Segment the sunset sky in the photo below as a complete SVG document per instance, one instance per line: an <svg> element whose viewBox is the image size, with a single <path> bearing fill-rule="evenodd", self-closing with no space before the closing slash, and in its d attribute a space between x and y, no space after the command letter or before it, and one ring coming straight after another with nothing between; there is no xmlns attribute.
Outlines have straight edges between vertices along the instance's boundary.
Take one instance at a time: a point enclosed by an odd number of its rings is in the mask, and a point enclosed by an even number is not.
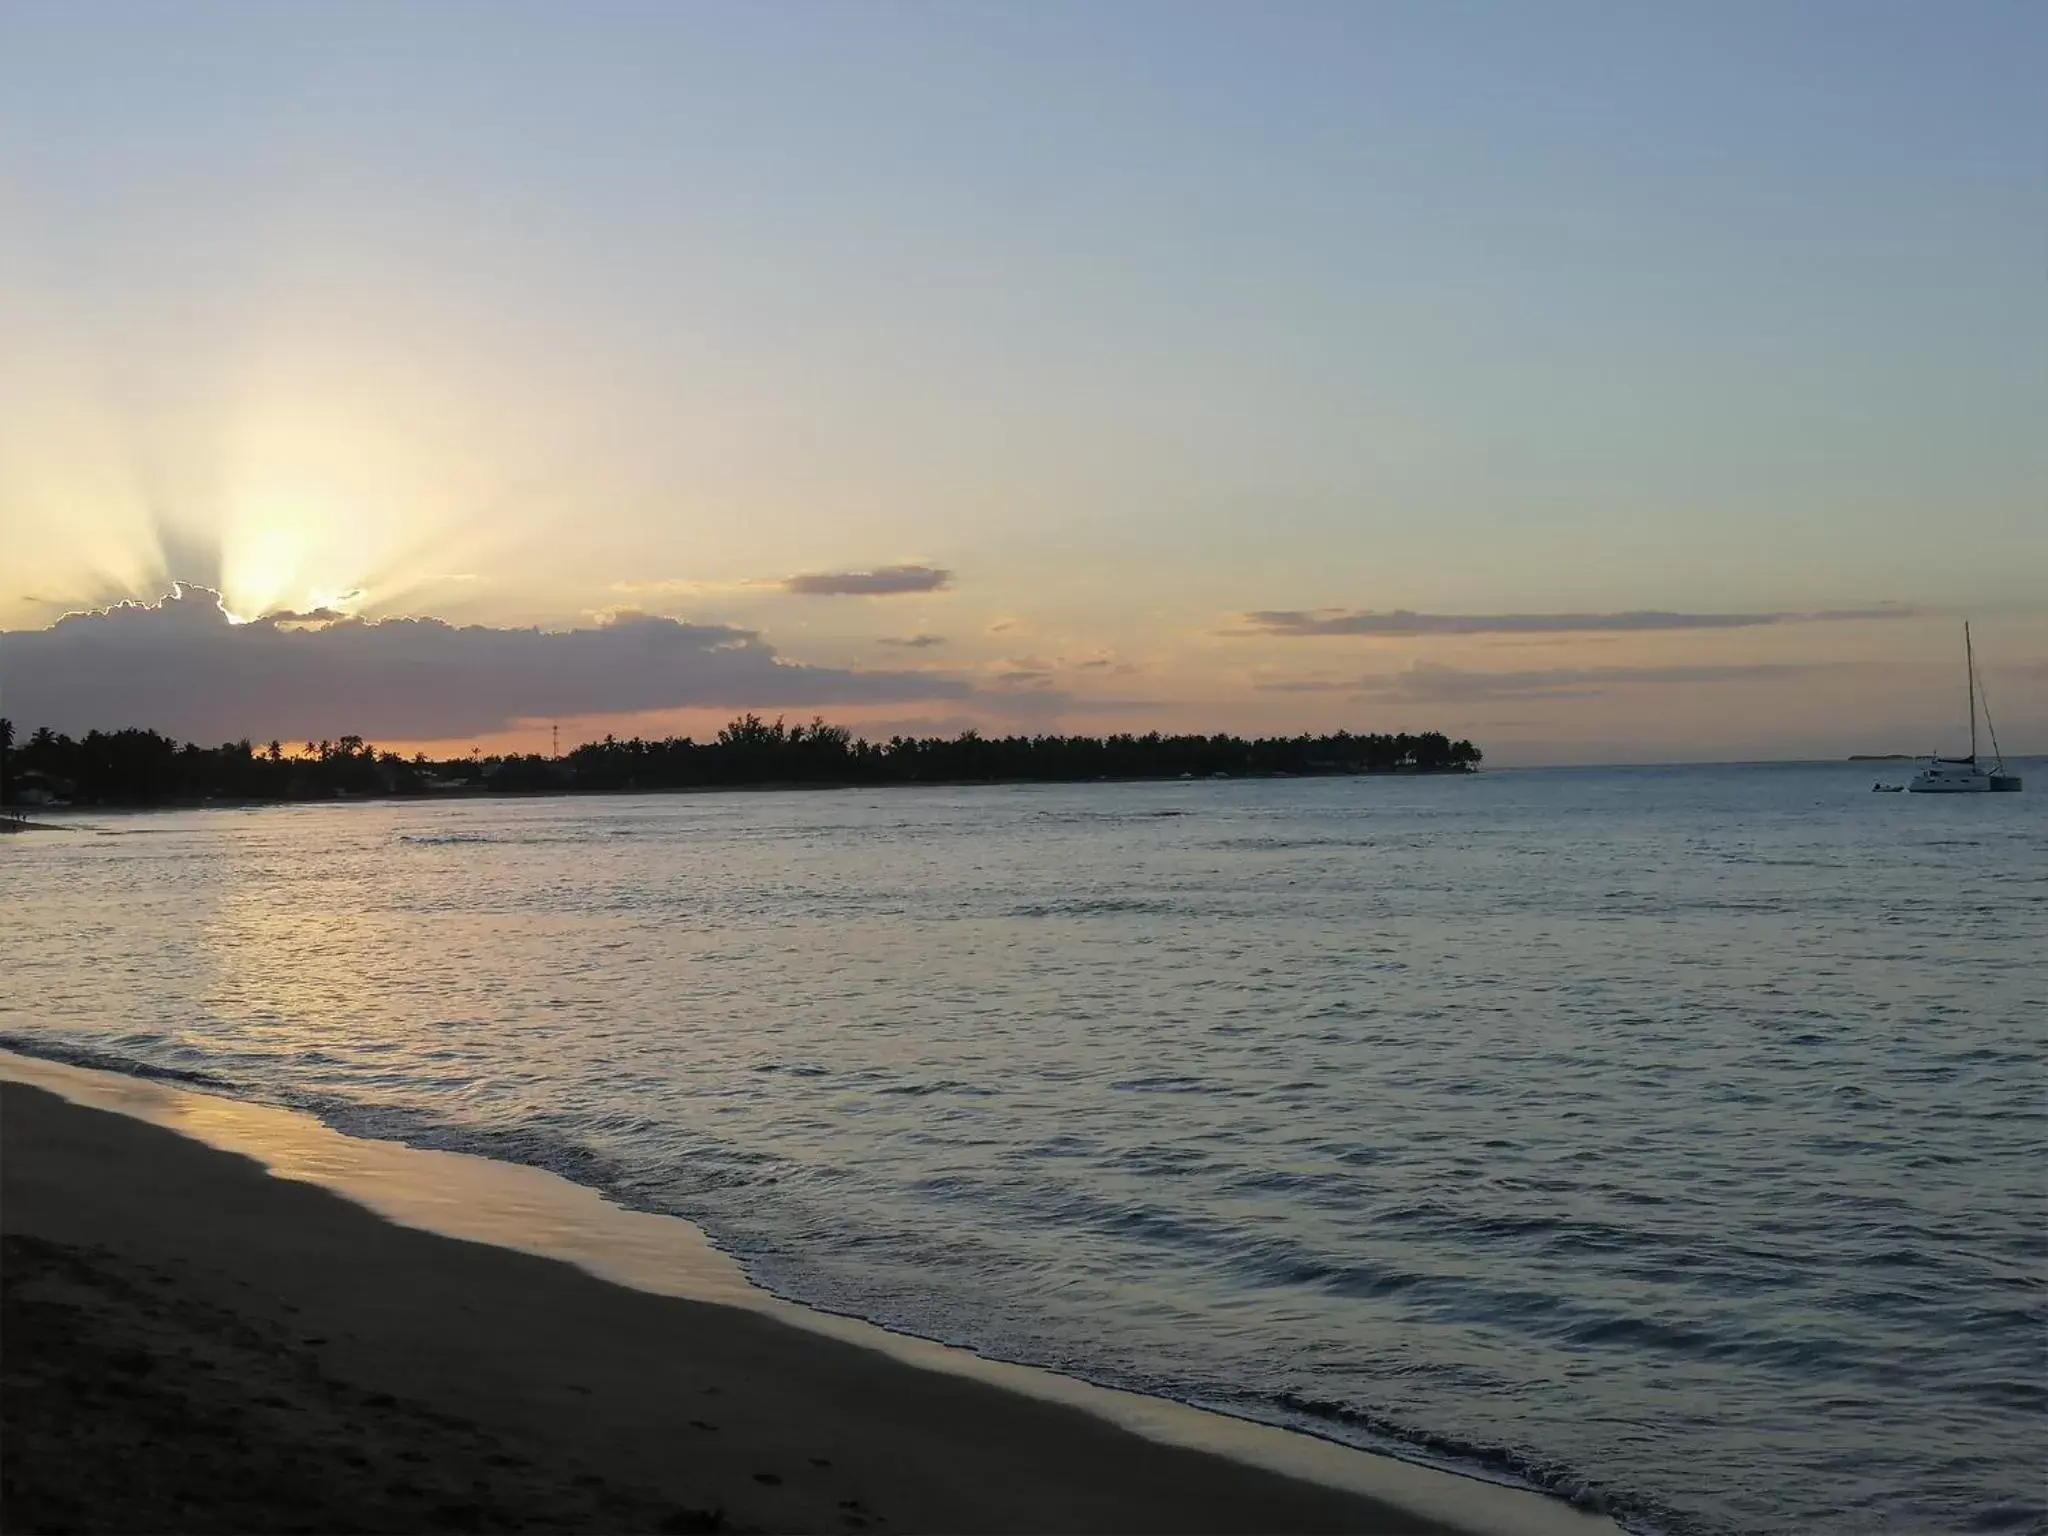
<svg viewBox="0 0 2048 1536"><path fill-rule="evenodd" d="M1961 745L1960 618L1970 615L2005 750L2048 750L2048 14L2039 3L1197 3L830 3L8 4L0 18L0 707L25 727L145 724L204 738L359 734L409 748L708 730L744 706L893 730L1447 729L1504 763L1825 755Z"/></svg>

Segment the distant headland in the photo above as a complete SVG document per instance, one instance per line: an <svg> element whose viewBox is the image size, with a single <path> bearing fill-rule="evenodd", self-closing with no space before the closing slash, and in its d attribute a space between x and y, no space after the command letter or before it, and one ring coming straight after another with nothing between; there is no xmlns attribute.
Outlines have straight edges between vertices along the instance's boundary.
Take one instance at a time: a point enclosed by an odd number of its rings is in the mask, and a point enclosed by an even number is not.
<svg viewBox="0 0 2048 1536"><path fill-rule="evenodd" d="M1890 753L1886 754L1852 754L1846 759L1850 762L1883 762L1916 760L1916 754L1900 753Z"/></svg>
<svg viewBox="0 0 2048 1536"><path fill-rule="evenodd" d="M126 807L480 794L604 793L732 788L823 787L1466 773L1483 761L1480 748L1437 732L1241 738L1225 734L985 737L971 730L951 738L897 736L873 742L821 719L795 725L750 714L735 719L708 742L684 737L591 741L559 756L481 754L437 760L382 750L354 735L288 749L278 740L261 747L245 739L209 749L146 729L94 730L77 739L42 728L17 741L11 723L0 719L0 803L16 806L80 805Z"/></svg>

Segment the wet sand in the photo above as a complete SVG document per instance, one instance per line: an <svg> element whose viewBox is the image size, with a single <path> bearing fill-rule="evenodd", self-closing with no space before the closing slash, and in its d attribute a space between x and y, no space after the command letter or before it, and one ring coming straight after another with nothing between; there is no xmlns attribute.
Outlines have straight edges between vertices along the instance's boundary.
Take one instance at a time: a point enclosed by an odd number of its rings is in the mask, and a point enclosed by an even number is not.
<svg viewBox="0 0 2048 1536"><path fill-rule="evenodd" d="M1408 1508L1141 1436L1073 1407L912 1364L748 1310L615 1286L566 1263L395 1225L336 1195L154 1126L8 1081L0 1089L0 1525L8 1530L321 1530L1428 1531L1450 1529Z"/></svg>

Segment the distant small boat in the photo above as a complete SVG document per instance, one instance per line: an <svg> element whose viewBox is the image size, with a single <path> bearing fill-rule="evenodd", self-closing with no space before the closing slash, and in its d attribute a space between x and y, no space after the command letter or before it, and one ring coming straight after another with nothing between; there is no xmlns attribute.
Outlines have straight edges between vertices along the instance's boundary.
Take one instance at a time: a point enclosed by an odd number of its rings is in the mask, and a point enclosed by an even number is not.
<svg viewBox="0 0 2048 1536"><path fill-rule="evenodd" d="M1988 770L1978 763L1977 715L1982 692L1974 671L1974 656L1969 624L1965 620L1964 629L1971 752L1964 758L1941 758L1937 753L1907 786L1916 793L1958 793L2019 792L2023 786L2019 775L2005 773L2005 766L1990 719L1988 703L1984 706L1985 723L1992 737L1994 766Z"/></svg>
<svg viewBox="0 0 2048 1536"><path fill-rule="evenodd" d="M1881 783L1873 783L1873 792L1882 793L1902 793L1906 788L1902 785L1889 785Z"/></svg>

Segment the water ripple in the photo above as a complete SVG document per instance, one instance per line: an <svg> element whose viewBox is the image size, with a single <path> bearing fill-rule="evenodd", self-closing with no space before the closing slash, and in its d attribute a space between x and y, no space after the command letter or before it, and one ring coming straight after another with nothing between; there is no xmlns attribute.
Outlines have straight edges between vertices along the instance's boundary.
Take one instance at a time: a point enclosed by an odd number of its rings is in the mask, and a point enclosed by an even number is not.
<svg viewBox="0 0 2048 1536"><path fill-rule="evenodd" d="M2040 795L1969 805L1870 795L1862 767L1499 774L1472 779L1173 784L362 806L137 818L143 837L16 840L0 870L10 933L0 1044L299 1105L350 1131L532 1163L705 1225L771 1287L931 1336L1558 1492L1660 1532L2048 1531L2048 1221L2044 1221L2048 975L2039 939L2048 821Z"/></svg>

